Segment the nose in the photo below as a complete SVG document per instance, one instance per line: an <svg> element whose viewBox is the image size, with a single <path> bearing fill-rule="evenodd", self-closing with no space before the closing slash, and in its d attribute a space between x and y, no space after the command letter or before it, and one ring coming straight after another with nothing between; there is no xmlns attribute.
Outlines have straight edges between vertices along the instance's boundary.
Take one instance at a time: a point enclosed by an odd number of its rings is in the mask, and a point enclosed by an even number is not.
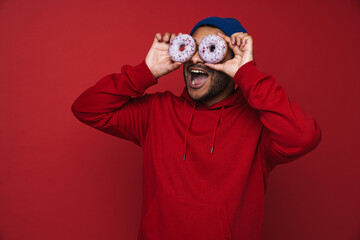
<svg viewBox="0 0 360 240"><path fill-rule="evenodd" d="M199 63L204 63L204 61L200 58L198 50L197 50L191 59L191 60L194 64Z"/></svg>

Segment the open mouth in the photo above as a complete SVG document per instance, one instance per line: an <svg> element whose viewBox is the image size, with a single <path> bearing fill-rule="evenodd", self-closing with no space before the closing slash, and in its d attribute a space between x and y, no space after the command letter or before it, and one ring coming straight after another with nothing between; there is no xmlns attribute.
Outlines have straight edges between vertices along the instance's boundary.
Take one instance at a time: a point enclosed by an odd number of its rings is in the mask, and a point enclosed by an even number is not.
<svg viewBox="0 0 360 240"><path fill-rule="evenodd" d="M201 68L197 67L190 67L188 70L189 82L189 86L196 89L201 88L207 81L209 76L208 72Z"/></svg>

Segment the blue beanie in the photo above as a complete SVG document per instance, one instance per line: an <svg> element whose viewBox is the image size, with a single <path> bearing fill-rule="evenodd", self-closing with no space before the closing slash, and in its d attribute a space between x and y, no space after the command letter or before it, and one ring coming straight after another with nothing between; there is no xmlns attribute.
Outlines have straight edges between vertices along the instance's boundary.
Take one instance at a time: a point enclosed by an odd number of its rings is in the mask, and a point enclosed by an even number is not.
<svg viewBox="0 0 360 240"><path fill-rule="evenodd" d="M230 36L234 33L238 32L242 32L247 33L247 32L244 27L243 27L239 21L233 18L227 18L213 17L209 17L200 21L195 25L191 31L190 35L192 36L196 30L200 27L204 25L211 25L218 28L223 31L225 35Z"/></svg>

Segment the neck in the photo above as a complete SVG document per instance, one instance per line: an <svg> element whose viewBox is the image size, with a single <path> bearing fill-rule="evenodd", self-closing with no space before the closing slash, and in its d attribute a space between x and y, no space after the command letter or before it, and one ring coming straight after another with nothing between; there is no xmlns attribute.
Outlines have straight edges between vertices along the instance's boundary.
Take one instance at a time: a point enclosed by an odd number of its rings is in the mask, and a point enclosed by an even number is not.
<svg viewBox="0 0 360 240"><path fill-rule="evenodd" d="M231 95L232 95L235 90L235 83L231 80L223 91L214 97L213 98L202 101L202 103L208 106L211 106L215 104L224 100Z"/></svg>

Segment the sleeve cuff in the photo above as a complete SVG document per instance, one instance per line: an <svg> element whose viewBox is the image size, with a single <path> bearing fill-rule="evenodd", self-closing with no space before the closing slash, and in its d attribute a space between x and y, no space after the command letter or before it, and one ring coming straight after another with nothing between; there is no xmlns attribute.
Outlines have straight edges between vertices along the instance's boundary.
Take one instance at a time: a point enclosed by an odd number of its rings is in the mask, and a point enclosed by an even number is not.
<svg viewBox="0 0 360 240"><path fill-rule="evenodd" d="M263 75L263 73L259 72L257 68L254 60L245 64L239 68L234 77L234 81L239 87L243 87L244 84L249 81L252 81L253 78L257 79L258 77Z"/></svg>
<svg viewBox="0 0 360 240"><path fill-rule="evenodd" d="M133 66L133 68L131 72L133 76L132 77L133 80L136 80L135 86L136 84L137 88L143 92L149 87L158 83L157 79L155 79L150 70L145 62L145 60L143 60L140 64Z"/></svg>

